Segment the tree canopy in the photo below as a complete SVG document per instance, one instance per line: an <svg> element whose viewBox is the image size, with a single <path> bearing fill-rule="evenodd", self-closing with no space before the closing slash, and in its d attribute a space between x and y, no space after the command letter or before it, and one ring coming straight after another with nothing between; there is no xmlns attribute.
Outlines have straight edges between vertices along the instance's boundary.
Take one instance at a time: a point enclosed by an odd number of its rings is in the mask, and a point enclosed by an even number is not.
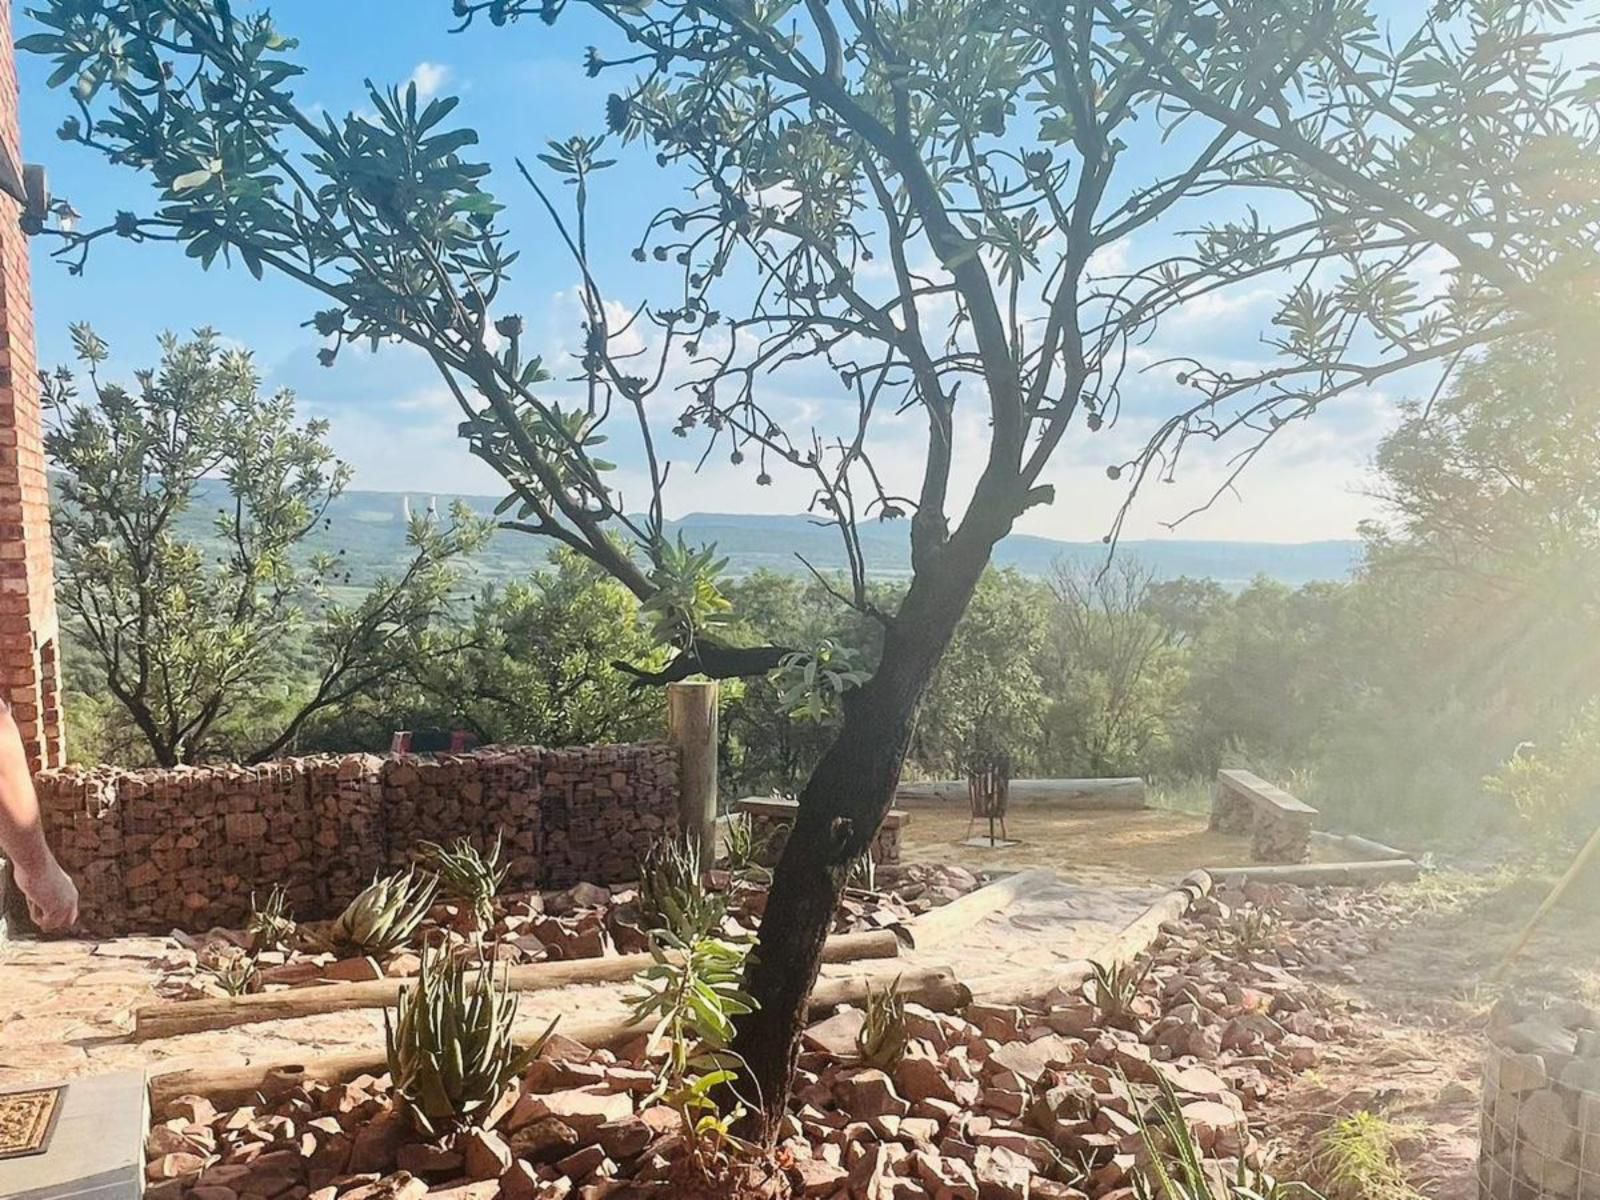
<svg viewBox="0 0 1600 1200"><path fill-rule="evenodd" d="M87 651L99 680L134 725L154 761L167 766L213 752L226 729L228 750L254 760L280 752L312 716L362 693L459 643L439 628L455 577L450 562L480 544L487 526L463 511L446 528L427 515L412 521L413 561L351 602L341 599L338 556L309 554L304 544L350 476L326 444L326 422L297 423L293 395L284 390L264 397L249 353L224 348L211 330L186 341L165 337L159 367L138 372L132 389L101 376L110 350L89 328L72 330L82 376L65 367L46 377L46 454L57 475L52 531L58 578L57 598L78 648ZM189 537L180 520L205 494L219 498L210 539ZM308 678L291 669L290 658L304 636L315 662ZM222 489L202 494L205 480L219 481Z"/></svg>

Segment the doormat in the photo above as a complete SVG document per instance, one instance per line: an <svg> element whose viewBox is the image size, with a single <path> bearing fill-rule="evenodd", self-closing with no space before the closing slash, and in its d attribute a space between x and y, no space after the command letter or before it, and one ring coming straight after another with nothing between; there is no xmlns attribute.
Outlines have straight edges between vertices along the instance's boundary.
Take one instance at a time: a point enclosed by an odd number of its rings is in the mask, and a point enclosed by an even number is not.
<svg viewBox="0 0 1600 1200"><path fill-rule="evenodd" d="M48 1088L32 1089L0 1094L0 1160L42 1154L47 1147L61 1106L64 1085Z"/></svg>

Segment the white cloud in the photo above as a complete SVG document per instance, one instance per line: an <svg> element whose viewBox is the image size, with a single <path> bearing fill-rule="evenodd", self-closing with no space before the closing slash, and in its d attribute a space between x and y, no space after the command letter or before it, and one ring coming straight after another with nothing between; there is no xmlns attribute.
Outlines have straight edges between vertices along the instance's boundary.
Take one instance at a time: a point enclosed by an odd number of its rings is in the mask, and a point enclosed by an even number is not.
<svg viewBox="0 0 1600 1200"><path fill-rule="evenodd" d="M452 68L447 65L423 60L414 68L409 78L409 82L415 85L420 99L426 100L436 95L452 75Z"/></svg>

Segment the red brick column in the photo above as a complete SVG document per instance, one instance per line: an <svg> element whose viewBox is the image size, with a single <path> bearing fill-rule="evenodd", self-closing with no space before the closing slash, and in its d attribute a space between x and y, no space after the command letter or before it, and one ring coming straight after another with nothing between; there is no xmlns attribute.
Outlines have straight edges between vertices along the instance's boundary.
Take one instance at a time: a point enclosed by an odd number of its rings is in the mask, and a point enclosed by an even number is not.
<svg viewBox="0 0 1600 1200"><path fill-rule="evenodd" d="M65 754L61 715L58 623L54 599L48 483L44 456L27 239L19 227L19 205L0 194L0 693L11 706L34 769L62 764ZM0 137L20 166L19 92L11 26L11 3L0 0Z"/></svg>

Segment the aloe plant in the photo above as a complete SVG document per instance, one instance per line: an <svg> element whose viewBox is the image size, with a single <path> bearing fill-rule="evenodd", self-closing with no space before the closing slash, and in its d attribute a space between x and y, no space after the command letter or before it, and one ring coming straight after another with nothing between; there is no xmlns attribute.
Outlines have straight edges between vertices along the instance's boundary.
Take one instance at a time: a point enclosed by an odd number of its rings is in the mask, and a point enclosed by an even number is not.
<svg viewBox="0 0 1600 1200"><path fill-rule="evenodd" d="M259 990L259 973L255 959L249 954L230 954L207 969L225 993L231 996L241 996Z"/></svg>
<svg viewBox="0 0 1600 1200"><path fill-rule="evenodd" d="M880 990L869 986L866 997L865 1019L857 1037L857 1048L861 1059L866 1065L890 1071L904 1056L909 1040L906 1023L905 1001L900 991L900 981L897 977L891 984Z"/></svg>
<svg viewBox="0 0 1600 1200"><path fill-rule="evenodd" d="M1102 1011L1107 1022L1120 1023L1130 1016L1132 1007L1152 963L1148 959L1141 962L1137 960L1121 961L1106 965L1097 962L1092 964L1093 974L1092 1000Z"/></svg>
<svg viewBox="0 0 1600 1200"><path fill-rule="evenodd" d="M698 848L681 837L667 837L655 840L646 851L640 864L639 909L642 924L647 931L665 931L686 942L720 931L726 914L726 899L705 888Z"/></svg>
<svg viewBox="0 0 1600 1200"><path fill-rule="evenodd" d="M255 893L251 893L250 910L244 931L250 936L253 952L288 950L294 941L297 930L297 924L288 906L286 890L282 884L276 884L269 890L265 903L258 903Z"/></svg>
<svg viewBox="0 0 1600 1200"><path fill-rule="evenodd" d="M484 854L466 837L459 838L448 847L429 841L419 842L418 851L437 876L444 893L470 906L480 922L486 925L494 920L494 900L508 872L508 865L501 864L502 838L498 833L488 854Z"/></svg>
<svg viewBox="0 0 1600 1200"><path fill-rule="evenodd" d="M411 868L403 873L378 877L353 900L334 922L327 936L329 946L337 952L355 952L381 956L407 944L429 910L438 888L438 878Z"/></svg>
<svg viewBox="0 0 1600 1200"><path fill-rule="evenodd" d="M387 1008L384 1013L386 1054L393 1086L418 1130L430 1138L470 1123L500 1098L508 1084L525 1070L555 1029L554 1021L532 1045L518 1049L512 1036L518 1002L503 973L497 978L492 964L480 959L474 969L443 950L424 949L415 986L401 988L392 1022Z"/></svg>
<svg viewBox="0 0 1600 1200"><path fill-rule="evenodd" d="M1223 1176L1214 1161L1209 1163L1182 1113L1182 1101L1170 1084L1161 1080L1161 1096L1152 1116L1136 1111L1135 1115L1145 1152L1144 1163L1135 1170L1131 1182L1135 1200L1324 1200L1320 1193L1302 1182L1275 1179L1265 1169L1248 1165L1241 1156L1230 1176Z"/></svg>

